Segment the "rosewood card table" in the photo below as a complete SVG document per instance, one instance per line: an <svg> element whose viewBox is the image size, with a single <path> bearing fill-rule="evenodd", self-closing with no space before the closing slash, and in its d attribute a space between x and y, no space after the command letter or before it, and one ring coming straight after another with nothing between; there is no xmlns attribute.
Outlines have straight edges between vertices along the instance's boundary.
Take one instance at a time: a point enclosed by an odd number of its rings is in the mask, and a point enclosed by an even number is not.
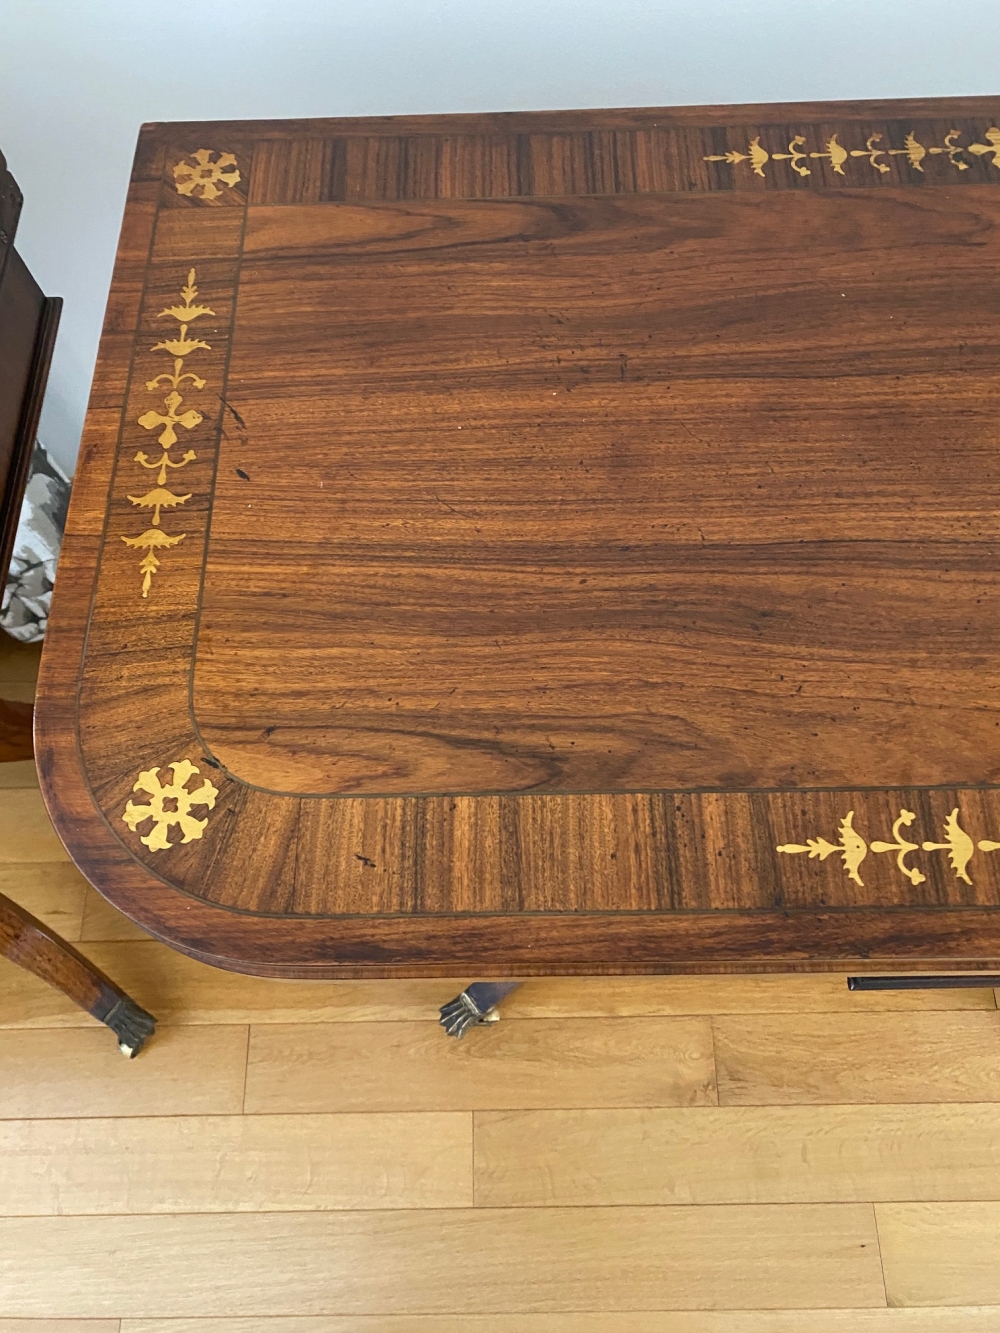
<svg viewBox="0 0 1000 1333"><path fill-rule="evenodd" d="M42 786L53 821L82 872L120 910L176 949L222 967L287 978L821 970L974 972L1000 963L1000 99L917 101L144 126L139 141L42 668L35 725Z"/></svg>

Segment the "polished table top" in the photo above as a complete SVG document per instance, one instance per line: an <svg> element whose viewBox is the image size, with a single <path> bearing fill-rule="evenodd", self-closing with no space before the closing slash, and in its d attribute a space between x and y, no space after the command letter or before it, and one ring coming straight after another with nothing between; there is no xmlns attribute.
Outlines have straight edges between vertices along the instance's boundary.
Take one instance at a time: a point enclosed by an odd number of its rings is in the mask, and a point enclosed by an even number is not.
<svg viewBox="0 0 1000 1333"><path fill-rule="evenodd" d="M36 727L42 786L56 826L80 868L115 905L177 948L227 967L283 975L389 975L995 965L1000 958L1000 489L997 311L1000 293L1000 99L144 126L139 142L40 680Z"/></svg>

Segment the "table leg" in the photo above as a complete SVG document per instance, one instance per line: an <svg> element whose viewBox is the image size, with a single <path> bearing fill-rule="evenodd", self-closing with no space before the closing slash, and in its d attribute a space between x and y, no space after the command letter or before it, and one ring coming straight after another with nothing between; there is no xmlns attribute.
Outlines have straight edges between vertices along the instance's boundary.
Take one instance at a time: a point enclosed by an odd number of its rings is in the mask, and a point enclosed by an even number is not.
<svg viewBox="0 0 1000 1333"><path fill-rule="evenodd" d="M91 963L57 935L9 899L0 894L0 954L57 988L76 1004L110 1028L118 1039L120 1051L130 1058L135 1057L155 1030L155 1019L143 1009Z"/></svg>
<svg viewBox="0 0 1000 1333"><path fill-rule="evenodd" d="M461 1039L469 1027L499 1020L498 1004L522 983L515 982L480 982L472 984L456 998L441 1008L441 1017L439 1021L449 1035Z"/></svg>

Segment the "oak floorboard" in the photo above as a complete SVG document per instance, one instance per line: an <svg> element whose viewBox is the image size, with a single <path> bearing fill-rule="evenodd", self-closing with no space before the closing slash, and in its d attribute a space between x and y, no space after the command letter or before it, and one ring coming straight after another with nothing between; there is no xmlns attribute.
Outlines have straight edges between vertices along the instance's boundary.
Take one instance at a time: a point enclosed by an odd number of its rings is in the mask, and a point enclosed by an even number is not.
<svg viewBox="0 0 1000 1333"><path fill-rule="evenodd" d="M71 1319L7 1319L0 1317L0 1333L120 1333L120 1321L116 1319L105 1320Z"/></svg>
<svg viewBox="0 0 1000 1333"><path fill-rule="evenodd" d="M18 788L38 788L37 770L32 759L25 760L9 761L0 763L0 790Z"/></svg>
<svg viewBox="0 0 1000 1333"><path fill-rule="evenodd" d="M545 1022L504 1021L461 1041L447 1040L437 1026L396 1023L255 1026L251 1030L245 1109L248 1113L396 1110L452 1110L589 1105L714 1105L716 1100L710 1022L705 1018L561 1019Z"/></svg>
<svg viewBox="0 0 1000 1333"><path fill-rule="evenodd" d="M847 989L846 974L819 973L776 975L685 975L638 977L531 978L505 1002L504 1013L516 1018L589 1017L687 1014L920 1011L997 1008L995 996L989 988L924 991L853 992Z"/></svg>
<svg viewBox="0 0 1000 1333"><path fill-rule="evenodd" d="M332 1316L271 1318L247 1320L214 1318L169 1320L125 1319L120 1333L996 1333L1000 1311L995 1307L965 1307L948 1309L846 1309L773 1311L672 1311L629 1313L578 1313L547 1315L429 1316Z"/></svg>
<svg viewBox="0 0 1000 1333"><path fill-rule="evenodd" d="M98 941L147 940L151 938L148 933L117 909L88 884L84 901L81 941Z"/></svg>
<svg viewBox="0 0 1000 1333"><path fill-rule="evenodd" d="M25 644L15 639L4 630L0 630L0 697L11 697L4 691L9 684L35 683L37 679L42 647L41 643Z"/></svg>
<svg viewBox="0 0 1000 1333"><path fill-rule="evenodd" d="M0 865L29 863L70 862L70 857L52 826L38 787L5 789L0 797Z"/></svg>
<svg viewBox="0 0 1000 1333"><path fill-rule="evenodd" d="M1000 1105L732 1107L728 1108L477 1112L475 1116L476 1200L479 1207L845 1202L884 1200L1000 1198Z"/></svg>
<svg viewBox="0 0 1000 1333"><path fill-rule="evenodd" d="M13 681L0 683L0 697L7 701L22 702L33 702L35 695L35 685L33 681Z"/></svg>
<svg viewBox="0 0 1000 1333"><path fill-rule="evenodd" d="M235 1114L241 1111L245 1072L247 1031L237 1026L193 1029L161 1027L138 1059L126 1061L108 1029L93 1020L93 1030L0 1031L0 1119L64 1117Z"/></svg>
<svg viewBox="0 0 1000 1333"><path fill-rule="evenodd" d="M84 878L72 863L60 861L45 863L0 864L0 892L10 898L70 942L78 942L81 937L85 897L88 887Z"/></svg>
<svg viewBox="0 0 1000 1333"><path fill-rule="evenodd" d="M945 1306L969 1303L1000 1306L1000 1201L877 1204L876 1213L888 1302L894 1306ZM997 1313L997 1327L1000 1327L1000 1309Z"/></svg>
<svg viewBox="0 0 1000 1333"><path fill-rule="evenodd" d="M747 1018L725 1016L713 1019L721 1105L768 1105L854 1102L911 1103L1000 1101L1000 1013L962 1013L754 1016Z"/></svg>
<svg viewBox="0 0 1000 1333"><path fill-rule="evenodd" d="M871 1206L836 1205L689 1209L422 1210L414 1212L288 1213L164 1217L17 1218L0 1221L0 1283L10 1315L165 1317L226 1314L245 1317L279 1314L452 1314L663 1309L669 1305L688 1309L880 1306L886 1304Z"/></svg>
<svg viewBox="0 0 1000 1333"><path fill-rule="evenodd" d="M405 1115L281 1116L186 1116L120 1119L0 1121L0 1216L98 1214L220 1213L397 1208L455 1208L472 1206L472 1121L467 1113Z"/></svg>

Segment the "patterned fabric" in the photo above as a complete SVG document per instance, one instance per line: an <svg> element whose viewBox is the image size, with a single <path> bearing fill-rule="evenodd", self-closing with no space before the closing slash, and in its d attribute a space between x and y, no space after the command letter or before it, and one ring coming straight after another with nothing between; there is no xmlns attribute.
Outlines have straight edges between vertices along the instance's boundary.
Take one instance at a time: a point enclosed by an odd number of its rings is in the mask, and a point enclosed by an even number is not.
<svg viewBox="0 0 1000 1333"><path fill-rule="evenodd" d="M0 626L16 639L28 643L41 640L45 634L57 561L66 519L71 483L52 461L43 446L36 441L28 482L17 531L10 570L0 606Z"/></svg>

